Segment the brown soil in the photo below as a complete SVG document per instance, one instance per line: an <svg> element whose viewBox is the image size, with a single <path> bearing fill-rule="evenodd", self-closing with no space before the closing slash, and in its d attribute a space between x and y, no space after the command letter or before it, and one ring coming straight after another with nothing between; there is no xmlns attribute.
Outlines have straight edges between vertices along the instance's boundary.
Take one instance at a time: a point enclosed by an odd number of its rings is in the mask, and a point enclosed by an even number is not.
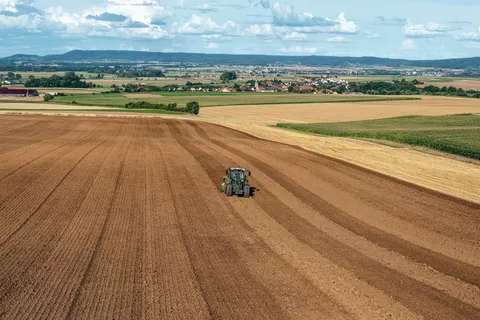
<svg viewBox="0 0 480 320"><path fill-rule="evenodd" d="M1 116L0 121L0 314L1 319L50 318L89 319L107 318L178 319L388 319L478 319L480 310L480 205L441 194L295 147L259 139L240 132L208 123L162 119ZM228 198L217 189L220 179L228 166L245 166L252 170L251 184L257 189L252 199Z"/></svg>

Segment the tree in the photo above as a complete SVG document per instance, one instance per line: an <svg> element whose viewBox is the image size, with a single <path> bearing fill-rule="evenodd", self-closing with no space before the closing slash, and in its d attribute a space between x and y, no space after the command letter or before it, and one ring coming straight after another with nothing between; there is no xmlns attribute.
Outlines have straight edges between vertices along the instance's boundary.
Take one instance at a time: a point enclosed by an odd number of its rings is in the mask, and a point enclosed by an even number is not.
<svg viewBox="0 0 480 320"><path fill-rule="evenodd" d="M11 80L15 79L15 74L12 72L8 72L7 77L7 79Z"/></svg>
<svg viewBox="0 0 480 320"><path fill-rule="evenodd" d="M237 76L235 72L225 72L220 76L220 80L222 80L222 82L227 82L231 80L236 80L237 78Z"/></svg>
<svg viewBox="0 0 480 320"><path fill-rule="evenodd" d="M21 80L22 79L22 75L20 74L16 74L15 77L16 80Z"/></svg>
<svg viewBox="0 0 480 320"><path fill-rule="evenodd" d="M195 114L198 115L200 107L198 103L199 102L193 101L189 102L188 102L185 109L187 113Z"/></svg>
<svg viewBox="0 0 480 320"><path fill-rule="evenodd" d="M48 94L48 93L44 95L44 102L49 102L49 101L54 99L54 96L50 94Z"/></svg>

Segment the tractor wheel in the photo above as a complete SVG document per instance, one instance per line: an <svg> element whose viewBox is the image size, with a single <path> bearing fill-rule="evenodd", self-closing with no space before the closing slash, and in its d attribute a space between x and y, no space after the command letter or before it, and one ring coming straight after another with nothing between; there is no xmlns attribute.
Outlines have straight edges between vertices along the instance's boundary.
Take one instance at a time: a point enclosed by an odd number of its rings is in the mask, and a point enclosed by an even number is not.
<svg viewBox="0 0 480 320"><path fill-rule="evenodd" d="M233 195L233 186L231 184L227 184L225 191L226 189L226 192L225 192L228 197L234 196Z"/></svg>
<svg viewBox="0 0 480 320"><path fill-rule="evenodd" d="M251 193L251 190L249 185L246 185L244 189L244 196L245 198L249 198Z"/></svg>

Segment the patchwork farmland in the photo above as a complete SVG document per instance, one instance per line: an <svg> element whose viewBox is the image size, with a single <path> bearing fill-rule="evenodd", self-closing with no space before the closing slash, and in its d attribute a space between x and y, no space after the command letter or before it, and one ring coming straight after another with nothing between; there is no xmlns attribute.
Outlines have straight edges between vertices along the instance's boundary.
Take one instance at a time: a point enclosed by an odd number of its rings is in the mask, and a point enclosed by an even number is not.
<svg viewBox="0 0 480 320"><path fill-rule="evenodd" d="M480 205L432 191L295 147L259 139L243 133L208 123L164 119L1 116L0 121L0 301L0 319L51 318L88 319L108 318L179 319L353 319L477 319L480 312ZM251 199L227 198L217 189L226 167L245 166L252 171L251 184L257 189Z"/></svg>

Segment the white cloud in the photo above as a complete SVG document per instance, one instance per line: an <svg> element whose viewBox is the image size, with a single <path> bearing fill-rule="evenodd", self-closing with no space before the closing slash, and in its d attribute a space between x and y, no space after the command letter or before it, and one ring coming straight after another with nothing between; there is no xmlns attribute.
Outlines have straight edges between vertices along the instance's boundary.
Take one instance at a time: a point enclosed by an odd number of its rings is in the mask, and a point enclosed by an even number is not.
<svg viewBox="0 0 480 320"><path fill-rule="evenodd" d="M251 3L252 3L256 6L260 6L264 8L270 8L270 0L247 0Z"/></svg>
<svg viewBox="0 0 480 320"><path fill-rule="evenodd" d="M369 31L366 31L365 33L365 37L371 39L375 39L380 37L377 33L373 33Z"/></svg>
<svg viewBox="0 0 480 320"><path fill-rule="evenodd" d="M217 11L217 9L213 8L209 5L208 4L204 4L196 7L192 8L192 10L201 11L199 12L205 13Z"/></svg>
<svg viewBox="0 0 480 320"><path fill-rule="evenodd" d="M238 28L238 26L234 21L229 20L223 24L219 24L214 21L208 16L200 16L193 14L187 22L182 25L175 23L173 28L177 33L186 34L209 34L218 33L222 34L227 33L234 34Z"/></svg>
<svg viewBox="0 0 480 320"><path fill-rule="evenodd" d="M276 2L271 8L273 19L273 25L281 27L289 27L292 31L308 33L319 33L323 32L338 33L358 33L358 27L354 21L347 20L343 12L340 13L337 19L333 19L325 17L314 16L313 14L307 12L299 13L295 12L293 5L287 3L283 4Z"/></svg>
<svg viewBox="0 0 480 320"><path fill-rule="evenodd" d="M344 12L340 13L337 20L333 20L337 23L331 28L330 32L345 33L353 34L358 32L358 28L354 21L350 21L346 20L345 16Z"/></svg>
<svg viewBox="0 0 480 320"><path fill-rule="evenodd" d="M207 47L209 49L216 49L218 48L218 44L214 43L209 43Z"/></svg>
<svg viewBox="0 0 480 320"><path fill-rule="evenodd" d="M414 38L428 38L440 36L444 35L449 29L437 23L430 22L426 25L420 24L414 24L409 20L407 20L407 23L404 28L405 33L407 37Z"/></svg>
<svg viewBox="0 0 480 320"><path fill-rule="evenodd" d="M333 36L335 37L331 37L327 38L327 42L338 43L345 43L350 42L342 36Z"/></svg>
<svg viewBox="0 0 480 320"><path fill-rule="evenodd" d="M285 53L296 54L313 54L317 52L317 50L316 48L308 47L303 47L298 46L294 47L288 48L283 48L281 51Z"/></svg>
<svg viewBox="0 0 480 320"><path fill-rule="evenodd" d="M311 14L306 12L300 13L295 13L293 5L287 3L283 4L277 2L272 6L273 22L275 25L284 26L333 26L334 24L331 20L321 17L316 17Z"/></svg>
<svg viewBox="0 0 480 320"><path fill-rule="evenodd" d="M249 26L251 27L246 28L242 34L246 36L269 36L274 35L274 26L270 24L264 24L258 25L260 24L256 24L254 25Z"/></svg>
<svg viewBox="0 0 480 320"><path fill-rule="evenodd" d="M402 46L405 49L413 49L415 45L413 40L411 39L407 39L403 41Z"/></svg>
<svg viewBox="0 0 480 320"><path fill-rule="evenodd" d="M461 32L455 35L455 37L457 40L468 41L476 42L480 42L480 25L477 30L477 32Z"/></svg>
<svg viewBox="0 0 480 320"><path fill-rule="evenodd" d="M307 35L302 33L299 33L294 31L292 32L288 32L282 36L282 39L286 41L303 41L307 40Z"/></svg>

